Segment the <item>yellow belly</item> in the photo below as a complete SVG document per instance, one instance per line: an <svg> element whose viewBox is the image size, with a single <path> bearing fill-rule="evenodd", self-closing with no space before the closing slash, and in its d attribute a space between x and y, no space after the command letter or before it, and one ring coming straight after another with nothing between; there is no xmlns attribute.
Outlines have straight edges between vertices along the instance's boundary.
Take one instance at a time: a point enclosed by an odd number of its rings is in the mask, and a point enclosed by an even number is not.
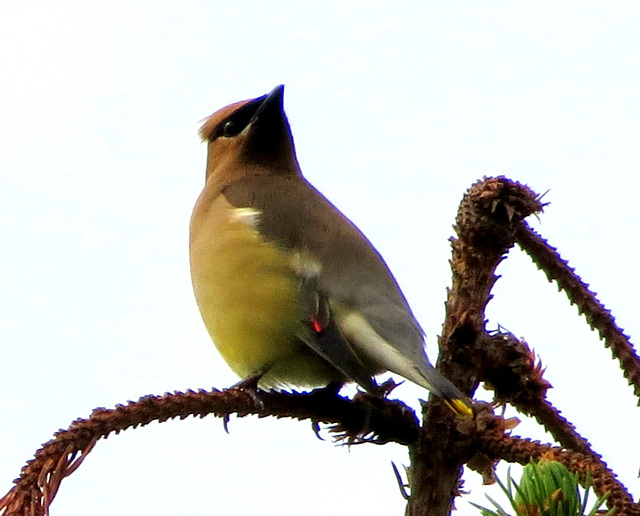
<svg viewBox="0 0 640 516"><path fill-rule="evenodd" d="M221 355L235 373L244 378L257 374L266 373L260 385L266 387L291 385L305 387L323 385L336 378L336 372L297 338L304 331L302 310L298 301L298 285L292 269L290 255L261 237L252 223L252 213L245 209L234 208L220 194L205 210L196 208L191 223L190 255L192 280L196 299L206 327Z"/></svg>

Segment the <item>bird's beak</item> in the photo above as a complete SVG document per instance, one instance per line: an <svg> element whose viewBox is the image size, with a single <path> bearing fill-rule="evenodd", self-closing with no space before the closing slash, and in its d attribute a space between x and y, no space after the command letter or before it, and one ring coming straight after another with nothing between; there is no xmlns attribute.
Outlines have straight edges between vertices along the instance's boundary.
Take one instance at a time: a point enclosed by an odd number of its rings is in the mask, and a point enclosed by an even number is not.
<svg viewBox="0 0 640 516"><path fill-rule="evenodd" d="M295 154L293 140L283 105L284 85L278 85L268 94L254 100L256 109L244 131L246 135L245 144L245 150L249 155L260 156L262 160L269 159L283 160L288 164L295 160Z"/></svg>
<svg viewBox="0 0 640 516"><path fill-rule="evenodd" d="M261 120L266 119L264 120L272 119L276 117L281 117L283 112L283 107L284 85L279 85L274 88L266 96L260 97L261 103L248 124L250 126L261 123Z"/></svg>

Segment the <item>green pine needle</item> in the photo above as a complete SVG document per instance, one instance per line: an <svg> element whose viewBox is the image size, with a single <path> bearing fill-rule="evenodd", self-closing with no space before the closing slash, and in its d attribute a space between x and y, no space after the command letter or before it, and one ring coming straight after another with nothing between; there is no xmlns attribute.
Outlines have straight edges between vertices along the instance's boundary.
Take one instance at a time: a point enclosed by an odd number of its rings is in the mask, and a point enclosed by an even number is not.
<svg viewBox="0 0 640 516"><path fill-rule="evenodd" d="M522 476L519 485L513 478L508 470L506 485L498 479L498 484L507 498L516 516L594 516L607 499L606 495L598 498L591 509L587 513L587 507L591 482L590 477L587 476L585 489L580 487L577 473L571 473L559 462L544 459L538 462L532 462L524 467ZM472 505L481 511L482 516L511 516L493 498L486 496L495 509L491 509L472 503ZM610 509L605 516L613 515L614 510Z"/></svg>

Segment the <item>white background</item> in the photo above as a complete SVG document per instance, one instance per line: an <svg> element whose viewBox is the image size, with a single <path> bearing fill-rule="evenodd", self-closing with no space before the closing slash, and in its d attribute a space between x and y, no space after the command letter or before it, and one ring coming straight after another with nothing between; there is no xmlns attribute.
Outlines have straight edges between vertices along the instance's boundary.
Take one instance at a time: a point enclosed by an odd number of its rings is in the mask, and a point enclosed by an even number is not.
<svg viewBox="0 0 640 516"><path fill-rule="evenodd" d="M285 102L305 175L369 235L394 271L427 334L432 359L443 319L453 221L462 193L480 176L503 174L528 184L551 203L535 225L573 264L636 341L640 331L637 315L640 263L637 252L640 125L640 49L638 41L640 6L636 1L587 2L284 1L20 2L5 0L0 4L0 488L4 493L38 446L75 418L88 416L92 409L175 389L225 387L237 381L210 344L192 296L186 255L190 210L203 184L206 148L197 138L198 121L228 103L266 93L278 83L286 84ZM232 418L229 436L216 418L155 424L100 441L81 468L64 482L52 508L52 515L238 515L403 514L403 507L389 462L406 463L406 452L398 446L341 448L315 439L307 423ZM637 433L640 417L636 402L617 365L562 294L516 248L504 264L488 310L490 329L500 324L527 340L541 357L554 388L549 397L593 444L637 497L640 493ZM460 514L476 514L466 500L485 501L478 475L467 472L464 485L472 494L457 502ZM549 440L535 424L524 421L514 433ZM395 393L412 404L425 392L405 385Z"/></svg>

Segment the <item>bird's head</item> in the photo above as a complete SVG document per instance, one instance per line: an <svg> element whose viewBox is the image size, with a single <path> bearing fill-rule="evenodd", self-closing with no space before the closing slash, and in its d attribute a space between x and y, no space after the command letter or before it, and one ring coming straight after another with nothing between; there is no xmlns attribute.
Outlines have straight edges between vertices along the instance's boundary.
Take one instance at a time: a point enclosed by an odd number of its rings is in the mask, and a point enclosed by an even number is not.
<svg viewBox="0 0 640 516"><path fill-rule="evenodd" d="M227 183L247 175L277 175L300 174L300 169L297 161L293 139L288 121L283 108L284 85L278 85L269 94L253 99L237 102L221 109L206 119L200 130L200 135L208 144L207 181L212 176L217 181Z"/></svg>

